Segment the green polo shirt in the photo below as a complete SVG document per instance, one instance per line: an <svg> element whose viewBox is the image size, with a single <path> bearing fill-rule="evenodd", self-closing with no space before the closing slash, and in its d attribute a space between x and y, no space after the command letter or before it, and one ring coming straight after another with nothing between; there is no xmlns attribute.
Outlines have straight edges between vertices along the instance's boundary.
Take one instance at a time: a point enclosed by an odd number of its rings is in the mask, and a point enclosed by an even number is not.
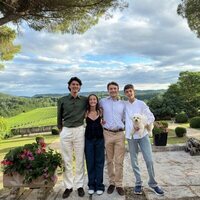
<svg viewBox="0 0 200 200"><path fill-rule="evenodd" d="M85 116L86 106L87 101L87 97L82 96L78 96L75 98L70 94L67 96L65 96L61 98L58 100L57 109L57 125L60 130L63 126L66 127L77 127L83 125L83 121Z"/></svg>

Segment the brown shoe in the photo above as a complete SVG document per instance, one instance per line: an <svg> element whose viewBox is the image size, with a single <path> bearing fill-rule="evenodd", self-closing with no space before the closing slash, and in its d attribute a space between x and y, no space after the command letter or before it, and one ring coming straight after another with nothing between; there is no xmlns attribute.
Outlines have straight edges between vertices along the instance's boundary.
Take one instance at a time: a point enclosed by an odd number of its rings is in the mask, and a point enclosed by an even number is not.
<svg viewBox="0 0 200 200"><path fill-rule="evenodd" d="M81 187L77 189L78 193L79 198L80 197L83 197L85 194L84 189Z"/></svg>
<svg viewBox="0 0 200 200"><path fill-rule="evenodd" d="M119 195L124 196L125 194L125 192L123 188L121 187L116 187L116 189Z"/></svg>
<svg viewBox="0 0 200 200"><path fill-rule="evenodd" d="M115 185L110 185L107 190L108 195L109 194L112 194L115 188Z"/></svg>
<svg viewBox="0 0 200 200"><path fill-rule="evenodd" d="M67 188L64 192L62 196L63 200L64 198L68 198L70 194L73 190L72 188L70 189Z"/></svg>

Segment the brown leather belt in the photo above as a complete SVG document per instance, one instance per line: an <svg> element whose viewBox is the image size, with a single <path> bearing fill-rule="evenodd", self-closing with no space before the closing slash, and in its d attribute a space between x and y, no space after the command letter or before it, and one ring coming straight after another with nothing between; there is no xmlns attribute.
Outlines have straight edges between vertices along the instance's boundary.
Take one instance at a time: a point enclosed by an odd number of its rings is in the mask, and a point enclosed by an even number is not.
<svg viewBox="0 0 200 200"><path fill-rule="evenodd" d="M109 130L111 129L104 128L104 130L111 132L114 132L115 133L124 131L124 129L120 128L122 129L113 130Z"/></svg>

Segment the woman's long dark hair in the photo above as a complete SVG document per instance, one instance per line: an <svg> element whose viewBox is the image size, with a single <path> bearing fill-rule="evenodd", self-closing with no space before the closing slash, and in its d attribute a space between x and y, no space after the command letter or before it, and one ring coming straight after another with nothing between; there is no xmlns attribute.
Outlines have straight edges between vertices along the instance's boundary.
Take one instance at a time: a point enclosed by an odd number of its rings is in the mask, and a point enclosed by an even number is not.
<svg viewBox="0 0 200 200"><path fill-rule="evenodd" d="M100 109L99 100L97 96L98 95L92 94L90 94L87 99L87 112L90 112L90 109L89 100L91 96L95 96L97 100L96 109L97 113L99 114L100 113Z"/></svg>

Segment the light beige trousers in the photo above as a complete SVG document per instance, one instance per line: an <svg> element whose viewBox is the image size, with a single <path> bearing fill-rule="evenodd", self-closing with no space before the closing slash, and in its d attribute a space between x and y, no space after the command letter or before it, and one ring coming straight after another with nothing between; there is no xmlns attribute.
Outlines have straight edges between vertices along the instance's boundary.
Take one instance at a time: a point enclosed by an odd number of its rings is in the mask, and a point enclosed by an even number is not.
<svg viewBox="0 0 200 200"><path fill-rule="evenodd" d="M63 179L65 187L69 189L74 187L76 188L83 187L84 179L84 146L85 140L84 136L85 134L85 130L84 126L80 126L78 127L71 128L63 127L63 128L60 134L60 144L62 157L64 162L65 170L63 174ZM75 177L73 174L73 153L74 151L75 159Z"/></svg>
<svg viewBox="0 0 200 200"><path fill-rule="evenodd" d="M108 172L109 179L109 183L116 186L117 187L122 187L123 175L123 165L125 150L125 136L123 131L115 133L105 130L104 131L105 146L106 152L106 156Z"/></svg>

